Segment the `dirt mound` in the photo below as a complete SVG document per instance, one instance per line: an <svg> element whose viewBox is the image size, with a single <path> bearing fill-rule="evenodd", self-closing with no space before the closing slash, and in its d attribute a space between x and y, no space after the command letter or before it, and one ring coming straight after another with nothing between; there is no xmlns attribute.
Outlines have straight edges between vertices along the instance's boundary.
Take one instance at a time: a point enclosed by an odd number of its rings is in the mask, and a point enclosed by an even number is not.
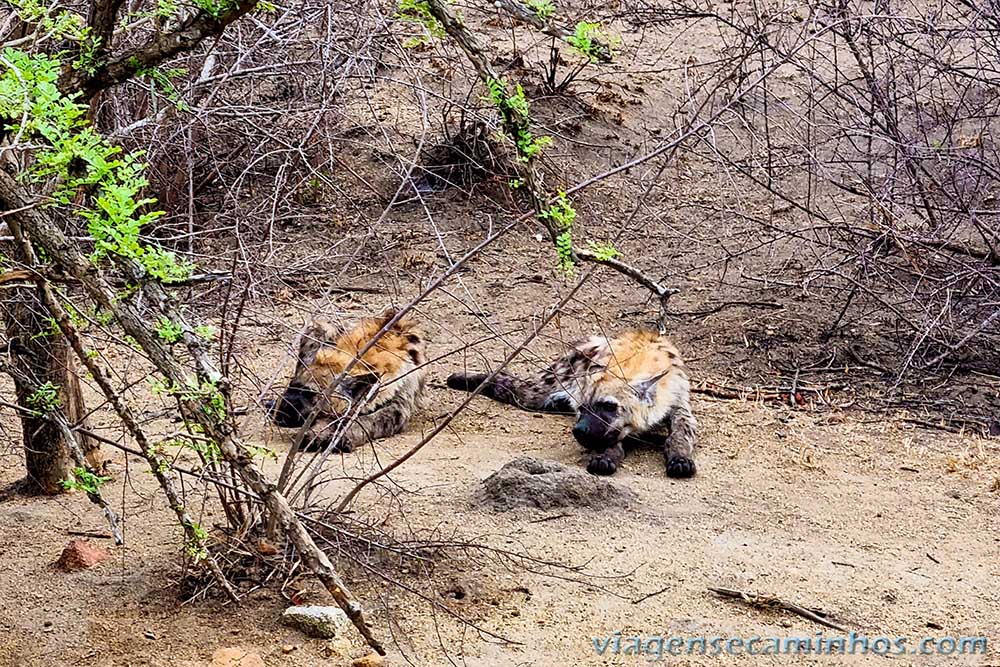
<svg viewBox="0 0 1000 667"><path fill-rule="evenodd" d="M483 485L488 502L497 510L505 511L517 507L532 507L544 510L571 507L595 508L624 507L636 501L639 497L631 490L577 468L571 468L557 462L526 457L520 457L506 464L496 472L484 480Z"/></svg>

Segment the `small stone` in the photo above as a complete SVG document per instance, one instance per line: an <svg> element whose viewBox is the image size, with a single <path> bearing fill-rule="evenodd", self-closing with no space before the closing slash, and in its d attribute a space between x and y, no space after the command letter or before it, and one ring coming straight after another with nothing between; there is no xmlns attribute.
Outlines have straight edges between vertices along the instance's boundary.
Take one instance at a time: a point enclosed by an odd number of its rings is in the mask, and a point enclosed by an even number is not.
<svg viewBox="0 0 1000 667"><path fill-rule="evenodd" d="M286 644L282 646L282 652L287 655L291 653L297 649L298 647L294 645L288 644Z"/></svg>
<svg viewBox="0 0 1000 667"><path fill-rule="evenodd" d="M265 667L264 661L258 654L248 650L236 647L219 648L213 653L212 658L211 667Z"/></svg>
<svg viewBox="0 0 1000 667"><path fill-rule="evenodd" d="M321 652L324 657L329 658L335 657L340 658L345 658L349 657L353 649L353 644L348 640L343 638L339 638L330 641L324 646Z"/></svg>
<svg viewBox="0 0 1000 667"><path fill-rule="evenodd" d="M66 572L72 572L92 568L110 557L110 554L100 547L93 545L87 540L71 540L55 563L55 567Z"/></svg>
<svg viewBox="0 0 1000 667"><path fill-rule="evenodd" d="M374 652L351 661L352 667L381 667L385 661L383 657Z"/></svg>
<svg viewBox="0 0 1000 667"><path fill-rule="evenodd" d="M271 543L265 540L261 540L258 545L258 550L260 554L266 556L277 555L279 551L278 547Z"/></svg>
<svg viewBox="0 0 1000 667"><path fill-rule="evenodd" d="M332 638L349 625L350 621L344 612L339 607L309 606L294 606L286 609L281 618L282 624L296 629L311 637L326 639Z"/></svg>

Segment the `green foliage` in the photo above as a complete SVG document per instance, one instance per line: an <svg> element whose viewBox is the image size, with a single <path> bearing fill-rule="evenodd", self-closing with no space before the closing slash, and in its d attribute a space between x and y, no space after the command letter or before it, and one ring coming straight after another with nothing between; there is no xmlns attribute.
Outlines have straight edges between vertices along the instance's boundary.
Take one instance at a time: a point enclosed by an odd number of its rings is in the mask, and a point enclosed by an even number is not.
<svg viewBox="0 0 1000 667"><path fill-rule="evenodd" d="M621 40L611 37L604 33L600 23L581 21L574 26L574 32L566 38L567 43L576 51L592 63L598 61L601 56L611 56L613 47Z"/></svg>
<svg viewBox="0 0 1000 667"><path fill-rule="evenodd" d="M551 0L526 0L525 5L532 10L538 19L546 23L555 15L555 7Z"/></svg>
<svg viewBox="0 0 1000 667"><path fill-rule="evenodd" d="M186 74L187 70L180 68L171 68L167 69L136 66L136 76L146 80L150 83L154 93L158 90L181 111L188 111L189 107L181 98L172 80Z"/></svg>
<svg viewBox="0 0 1000 667"><path fill-rule="evenodd" d="M187 442L186 447L198 453L204 458L206 462L214 463L222 460L222 453L217 443L209 441L197 439L193 439Z"/></svg>
<svg viewBox="0 0 1000 667"><path fill-rule="evenodd" d="M38 387L34 392L27 397L26 402L29 408L45 414L57 408L62 404L58 395L60 387L50 382L46 382Z"/></svg>
<svg viewBox="0 0 1000 667"><path fill-rule="evenodd" d="M193 268L190 263L178 261L174 254L158 247L142 245L139 239L140 229L160 217L163 212L146 210L156 200L141 197L140 193L149 183L143 175L145 165L139 161L142 153L122 154L121 148L110 144L97 134L86 120L87 106L61 94L57 87L60 70L59 61L44 54L30 55L10 47L1 53L6 69L0 77L0 118L11 122L5 128L10 134L34 138L39 142L34 164L27 176L36 183L52 182L59 183L52 195L52 204L72 207L81 188L89 194L88 202L76 208L74 212L85 220L90 234L95 239L95 250L90 259L96 263L111 255L132 260L144 267L148 275L165 283L188 278Z"/></svg>
<svg viewBox="0 0 1000 667"><path fill-rule="evenodd" d="M156 333L159 338L171 344L178 342L181 338L183 334L183 328L163 316L157 324Z"/></svg>
<svg viewBox="0 0 1000 667"><path fill-rule="evenodd" d="M443 25L431 12L426 0L401 0L396 14L396 18L403 21L420 25L427 32L417 37L412 38L403 43L403 47L410 48L429 43L432 38L441 39L445 36L445 30Z"/></svg>
<svg viewBox="0 0 1000 667"><path fill-rule="evenodd" d="M543 149L552 143L551 137L545 136L535 137L529 128L530 107L520 83L516 84L513 94L508 94L508 85L506 81L489 78L486 82L489 100L500 112L509 131L513 134L519 161L529 163L537 157Z"/></svg>
<svg viewBox="0 0 1000 667"><path fill-rule="evenodd" d="M108 326L113 322L114 318L114 313L109 310L102 310L95 313L95 319L100 325L104 326Z"/></svg>
<svg viewBox="0 0 1000 667"><path fill-rule="evenodd" d="M98 64L97 53L101 43L101 38L90 35L88 27L85 37L80 42L78 55L72 66L75 70L84 72L89 76L93 76L97 70Z"/></svg>
<svg viewBox="0 0 1000 667"><path fill-rule="evenodd" d="M196 563L208 557L208 553L204 543L208 536L207 531L197 523L193 522L186 525L190 533L185 540L185 551Z"/></svg>
<svg viewBox="0 0 1000 667"><path fill-rule="evenodd" d="M612 243L598 243L588 239L587 245L593 252L596 260L600 262L605 262L609 260L617 258L622 255Z"/></svg>
<svg viewBox="0 0 1000 667"><path fill-rule="evenodd" d="M572 276L574 270L572 232L567 231L559 234L556 238L555 243L558 259L558 265L561 270L565 272L567 276Z"/></svg>
<svg viewBox="0 0 1000 667"><path fill-rule="evenodd" d="M520 83L516 84L514 93L508 96L508 85L506 80L498 80L490 78L485 81L489 92L490 99L496 107L504 113L508 113L516 118L528 119L530 107Z"/></svg>
<svg viewBox="0 0 1000 667"><path fill-rule="evenodd" d="M64 303L63 307L67 314L73 327L78 330L83 330L88 326L89 322L87 318L71 303Z"/></svg>
<svg viewBox="0 0 1000 667"><path fill-rule="evenodd" d="M552 144L552 138L548 136L533 137L531 133L526 130L518 133L517 145L520 159L525 162L533 160L546 147Z"/></svg>
<svg viewBox="0 0 1000 667"><path fill-rule="evenodd" d="M560 269L568 275L573 275L574 265L572 231L576 216L576 212L566 194L561 191L557 195L556 200L549 209L544 210L539 214L539 218L550 223L551 227L557 231L555 242Z"/></svg>
<svg viewBox="0 0 1000 667"><path fill-rule="evenodd" d="M105 477L99 476L82 467L77 467L72 471L73 479L63 480L59 483L67 490L78 490L86 492L89 495L96 495L102 485L111 480L111 477Z"/></svg>
<svg viewBox="0 0 1000 667"><path fill-rule="evenodd" d="M211 441L203 438L196 438L183 436L178 438L165 441L159 444L158 447L162 447L175 446L195 452L201 456L206 463L214 463L219 462L222 458L221 451L217 443Z"/></svg>
<svg viewBox="0 0 1000 667"><path fill-rule="evenodd" d="M262 446L244 445L244 447L249 454L253 458L269 459L273 461L278 461L278 453L273 449Z"/></svg>
<svg viewBox="0 0 1000 667"><path fill-rule="evenodd" d="M220 423L225 420L226 414L225 399L215 381L206 380L199 383L197 379L188 376L183 385L157 379L151 381L151 388L154 394L172 396L182 401L201 403L203 412L215 421Z"/></svg>
<svg viewBox="0 0 1000 667"><path fill-rule="evenodd" d="M60 335L61 331L56 320L52 316L44 319L45 324L45 328L33 334L29 339L30 341L34 342L43 339Z"/></svg>
<svg viewBox="0 0 1000 667"><path fill-rule="evenodd" d="M14 6L19 16L25 23L38 25L43 33L57 40L67 40L77 42L83 42L89 35L90 31L83 16L65 9L53 10L63 3L46 3L39 0L6 0Z"/></svg>
<svg viewBox="0 0 1000 667"><path fill-rule="evenodd" d="M199 337L206 341L213 341L217 334L216 329L210 325L198 325L194 327L194 333Z"/></svg>
<svg viewBox="0 0 1000 667"><path fill-rule="evenodd" d="M165 19L169 18L178 12L178 4L177 0L157 0L157 7L154 12L155 18Z"/></svg>
<svg viewBox="0 0 1000 667"><path fill-rule="evenodd" d="M524 185L525 181L521 178L515 178L508 181L508 186L514 190L518 189Z"/></svg>
<svg viewBox="0 0 1000 667"><path fill-rule="evenodd" d="M60 3L45 3L40 0L8 0L16 9L18 15L25 23L39 25L44 36L59 41L70 41L78 44L78 54L72 64L72 68L92 76L98 67L97 54L101 42L100 38L93 35L83 16L66 9L55 9Z"/></svg>
<svg viewBox="0 0 1000 667"><path fill-rule="evenodd" d="M236 0L194 0L194 4L200 9L213 17L217 19L237 8L237 4Z"/></svg>

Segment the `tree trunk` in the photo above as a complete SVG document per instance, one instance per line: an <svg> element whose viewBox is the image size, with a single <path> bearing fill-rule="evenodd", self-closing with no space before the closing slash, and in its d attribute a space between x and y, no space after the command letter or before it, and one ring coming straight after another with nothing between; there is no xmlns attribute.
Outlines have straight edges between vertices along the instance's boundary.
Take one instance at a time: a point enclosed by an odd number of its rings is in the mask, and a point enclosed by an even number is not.
<svg viewBox="0 0 1000 667"><path fill-rule="evenodd" d="M75 371L71 349L63 337L52 328L34 288L9 289L12 294L6 300L6 329L10 344L10 359L17 372L13 378L18 406L40 413L46 407L38 399L39 386L55 386L57 401L71 425L82 425L86 412L79 378ZM22 412L20 416L27 474L22 490L27 493L51 495L64 491L60 481L70 478L73 467L66 441L58 426L44 417ZM97 441L81 434L78 440L89 464L97 471L102 471L104 462Z"/></svg>

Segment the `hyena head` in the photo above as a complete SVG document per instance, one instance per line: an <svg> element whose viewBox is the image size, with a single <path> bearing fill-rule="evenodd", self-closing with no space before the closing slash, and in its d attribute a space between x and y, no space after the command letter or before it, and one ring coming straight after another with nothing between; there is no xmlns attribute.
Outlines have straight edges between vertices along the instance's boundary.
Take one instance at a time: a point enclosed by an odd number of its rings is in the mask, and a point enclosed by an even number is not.
<svg viewBox="0 0 1000 667"><path fill-rule="evenodd" d="M671 343L656 333L640 331L627 333L613 339L593 337L577 347L589 368L581 387L578 419L573 429L573 435L582 446L593 451L602 451L621 442L630 435L638 435L652 430L668 417L679 396L686 390L687 382L679 355Z"/></svg>
<svg viewBox="0 0 1000 667"><path fill-rule="evenodd" d="M301 338L295 371L291 380L281 397L271 408L271 416L276 426L296 428L303 426L313 413L334 417L344 415L359 401L373 399L372 390L382 383L423 362L423 343L414 326L405 319L395 325L334 385L357 355L393 316L394 312L387 312L376 318L363 320L350 331L321 322L312 323ZM394 386L376 391L379 398L389 398L398 388Z"/></svg>

